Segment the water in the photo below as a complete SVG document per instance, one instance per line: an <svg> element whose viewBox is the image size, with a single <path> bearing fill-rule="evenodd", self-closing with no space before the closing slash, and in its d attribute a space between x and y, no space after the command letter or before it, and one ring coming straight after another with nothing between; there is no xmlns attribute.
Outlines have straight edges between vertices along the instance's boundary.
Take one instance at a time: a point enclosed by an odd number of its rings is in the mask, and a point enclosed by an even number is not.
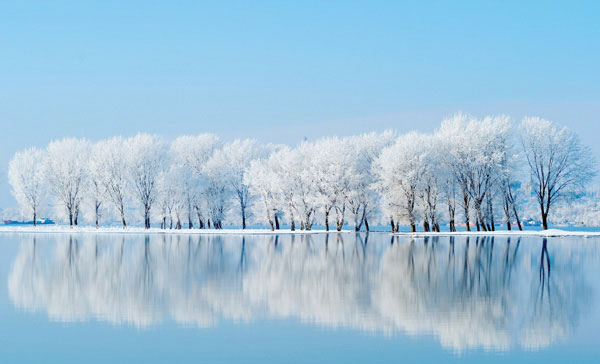
<svg viewBox="0 0 600 364"><path fill-rule="evenodd" d="M55 234L1 234L0 244L0 358L7 363L143 362L148 363L194 362L328 362L474 362L579 362L600 363L600 340L597 333L600 322L600 254L598 238L488 238L444 237L424 239L392 238L386 233L349 234L218 236Z"/></svg>

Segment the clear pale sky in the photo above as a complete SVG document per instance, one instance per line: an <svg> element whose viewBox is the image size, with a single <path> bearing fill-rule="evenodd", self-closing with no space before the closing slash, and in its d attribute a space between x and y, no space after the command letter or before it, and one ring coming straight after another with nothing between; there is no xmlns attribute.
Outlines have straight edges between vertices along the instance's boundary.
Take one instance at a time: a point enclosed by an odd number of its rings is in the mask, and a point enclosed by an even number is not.
<svg viewBox="0 0 600 364"><path fill-rule="evenodd" d="M253 137L266 142L296 143L306 136L310 139L325 135L343 135L384 129L433 131L443 117L458 111L479 115L506 113L518 120L525 115L538 115L572 127L599 157L600 145L596 139L600 131L600 2L483 2L317 1L208 1L1 1L0 10L0 208L15 206L6 181L7 162L15 151L32 145L44 147L50 140L66 136L86 137L93 140L119 134L127 136L140 132L159 133L170 139L182 133L214 132L226 139Z"/></svg>

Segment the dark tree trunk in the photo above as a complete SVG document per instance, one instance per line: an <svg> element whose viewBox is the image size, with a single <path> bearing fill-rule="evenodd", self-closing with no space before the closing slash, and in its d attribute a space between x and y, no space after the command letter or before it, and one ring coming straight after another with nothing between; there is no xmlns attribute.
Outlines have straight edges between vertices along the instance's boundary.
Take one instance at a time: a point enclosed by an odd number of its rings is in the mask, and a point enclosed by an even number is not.
<svg viewBox="0 0 600 364"><path fill-rule="evenodd" d="M274 225L273 221L269 219L270 230L273 231L274 231Z"/></svg>
<svg viewBox="0 0 600 364"><path fill-rule="evenodd" d="M510 231L511 231L512 227L511 226L511 222L509 221L507 221L507 230Z"/></svg>
<svg viewBox="0 0 600 364"><path fill-rule="evenodd" d="M396 232L395 229L395 223L393 217L390 217L391 229L392 227L392 232Z"/></svg>
<svg viewBox="0 0 600 364"><path fill-rule="evenodd" d="M97 202L95 205L95 221L96 229L100 228L99 227L99 205Z"/></svg>
<svg viewBox="0 0 600 364"><path fill-rule="evenodd" d="M242 217L242 229L246 229L246 219L245 208L242 207L241 211Z"/></svg>
<svg viewBox="0 0 600 364"><path fill-rule="evenodd" d="M370 230L368 221L366 217L364 219L365 228L366 232L369 232Z"/></svg>
<svg viewBox="0 0 600 364"><path fill-rule="evenodd" d="M416 226L413 222L412 224L411 222L410 227L411 232L414 232L412 233L416 232ZM396 231L397 233L397 230Z"/></svg>
<svg viewBox="0 0 600 364"><path fill-rule="evenodd" d="M471 231L470 224L470 218L469 205L470 203L469 198L467 192L463 192L464 213L465 217L466 231Z"/></svg>
<svg viewBox="0 0 600 364"><path fill-rule="evenodd" d="M275 229L278 230L280 229L280 225L278 216L276 215L274 216L275 222Z"/></svg>
<svg viewBox="0 0 600 364"><path fill-rule="evenodd" d="M519 217L517 213L516 208L513 203L513 210L518 227L521 232L522 230L522 225Z"/></svg>

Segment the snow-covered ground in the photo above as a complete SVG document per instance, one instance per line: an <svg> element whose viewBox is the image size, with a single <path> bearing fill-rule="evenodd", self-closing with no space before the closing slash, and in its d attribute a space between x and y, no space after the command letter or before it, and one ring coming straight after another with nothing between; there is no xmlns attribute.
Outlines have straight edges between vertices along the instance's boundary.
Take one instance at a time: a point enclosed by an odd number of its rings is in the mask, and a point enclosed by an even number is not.
<svg viewBox="0 0 600 364"><path fill-rule="evenodd" d="M92 226L84 226L71 228L63 225L41 226L4 226L0 225L0 233L86 233L149 234L220 235L238 235L243 234L247 235L266 234L323 234L328 232L321 230L313 230L309 231L301 230L292 231L285 229L271 231L267 229L223 229L219 230L211 229L167 229L165 230L157 228L145 229L141 227L129 227L125 229L118 227L101 227L97 229ZM600 236L600 231L574 231L554 229L540 231L528 230L522 231L514 230L510 231L502 230L490 232L477 231L465 232L467 231L449 232L401 232L393 235L402 236L422 237L431 236L536 236L556 237L563 236L580 236L585 237ZM356 233L352 230L342 230L341 233ZM330 230L329 233L339 233L334 230Z"/></svg>
<svg viewBox="0 0 600 364"><path fill-rule="evenodd" d="M303 230L299 230L293 231L286 229L272 231L268 229L222 229L218 230L212 229L183 229L179 230L173 229L161 229L157 228L145 229L142 227L128 227L124 229L120 227L101 227L97 229L92 226L86 226L70 228L69 226L58 225L46 226L4 226L0 225L0 233L4 232L17 233L116 233L121 234L125 233L144 234L178 234L207 235L244 234L248 235L255 234L317 234L328 233L323 230L313 230L309 231ZM354 231L347 230L343 230L342 233L354 233ZM329 233L338 233L334 230Z"/></svg>
<svg viewBox="0 0 600 364"><path fill-rule="evenodd" d="M541 230L537 231L533 230L526 230L522 231L516 230L507 231L507 230L483 232L484 231L474 231L466 232L468 231L448 232L414 232L416 233L404 232L397 233L394 235L407 236L414 236L418 237L431 236L512 236L538 236L549 237L572 236L581 236L585 237L592 236L600 236L600 231L572 231L556 229L549 229L547 230Z"/></svg>

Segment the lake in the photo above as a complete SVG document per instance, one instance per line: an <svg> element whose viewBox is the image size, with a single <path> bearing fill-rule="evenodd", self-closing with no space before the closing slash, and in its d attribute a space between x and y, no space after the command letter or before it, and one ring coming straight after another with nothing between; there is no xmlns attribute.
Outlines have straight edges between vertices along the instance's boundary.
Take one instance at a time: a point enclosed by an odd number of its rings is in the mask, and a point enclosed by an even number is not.
<svg viewBox="0 0 600 364"><path fill-rule="evenodd" d="M393 237L386 233L287 235L202 235L43 233L0 233L0 358L7 363L54 363L108 362L112 363L233 362L339 363L354 362L439 362L600 363L600 340L597 334L600 324L600 238L566 237L433 237L427 238Z"/></svg>

